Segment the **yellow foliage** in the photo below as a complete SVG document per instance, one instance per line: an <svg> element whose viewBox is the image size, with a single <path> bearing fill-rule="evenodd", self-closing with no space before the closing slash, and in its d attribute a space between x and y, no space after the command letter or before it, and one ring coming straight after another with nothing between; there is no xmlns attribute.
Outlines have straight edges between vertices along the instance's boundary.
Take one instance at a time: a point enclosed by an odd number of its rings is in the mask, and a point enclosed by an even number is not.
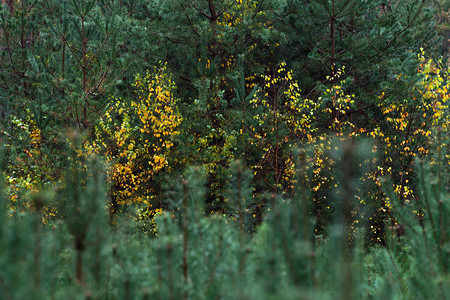
<svg viewBox="0 0 450 300"><path fill-rule="evenodd" d="M145 76L137 75L134 84L137 97L129 101L125 101L121 99L113 99L107 112L100 122L96 129L96 140L90 147L99 153L104 155L111 164L109 171L109 177L113 185L111 193L113 200L119 205L141 202L144 194L151 193L150 183L156 174L163 169L170 171L169 162L166 158L174 145L173 139L179 134L178 128L182 119L177 107L178 100L173 94L176 87L167 70L168 66L164 65L160 68L155 68L152 73L148 72Z"/></svg>

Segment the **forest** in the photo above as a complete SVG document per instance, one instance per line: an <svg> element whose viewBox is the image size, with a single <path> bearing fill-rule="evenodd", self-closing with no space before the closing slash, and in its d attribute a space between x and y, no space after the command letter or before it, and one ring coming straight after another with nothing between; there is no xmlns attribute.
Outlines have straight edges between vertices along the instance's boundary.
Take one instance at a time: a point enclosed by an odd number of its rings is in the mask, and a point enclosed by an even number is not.
<svg viewBox="0 0 450 300"><path fill-rule="evenodd" d="M0 8L0 299L173 299L450 299L450 50L450 0L2 0Z"/></svg>

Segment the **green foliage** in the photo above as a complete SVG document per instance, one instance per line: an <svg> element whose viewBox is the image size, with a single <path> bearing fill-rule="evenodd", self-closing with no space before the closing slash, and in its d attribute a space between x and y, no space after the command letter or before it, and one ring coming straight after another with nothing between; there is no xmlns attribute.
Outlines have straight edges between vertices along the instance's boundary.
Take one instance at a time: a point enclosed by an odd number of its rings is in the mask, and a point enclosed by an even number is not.
<svg viewBox="0 0 450 300"><path fill-rule="evenodd" d="M217 214L204 215L204 173L199 168L187 170L170 195L172 209L156 218L156 237L136 230L135 221L124 216L119 217L115 229L107 227L102 202L106 199L98 164L94 161L88 164L92 172L83 172L76 160L68 175L71 179L58 196L51 193L33 195L33 210L22 215L10 215L2 204L0 224L0 246L2 250L0 258L0 294L3 299L25 299L31 292L38 299L63 298L119 299L152 298L175 299L193 298L206 299L216 298L233 299L239 298L284 299L362 299L407 298L417 294L427 300L443 297L448 293L449 242L448 227L448 192L443 185L445 175L439 173L442 163L432 165L422 162L421 172L423 202L402 204L396 199L393 210L404 230L404 235L399 236L390 230L387 247L364 249L361 231L354 232L350 223L346 220L352 200L351 182L357 180L355 170L351 170L349 161L355 159L357 151L354 145L346 145L333 155L340 160L342 173L338 173L340 203L336 207L344 218L337 217L330 226L328 238L318 237L314 234L314 218L311 205L311 194L305 193L305 167L297 169L298 184L292 199L271 196L265 215L265 220L251 236L242 225L247 211L244 204L249 195L246 191L250 181L239 162L232 169L236 182L229 195L231 219ZM62 220L45 225L41 223L43 202L53 201L54 197L63 198ZM387 196L396 198L391 186L387 183ZM307 152L299 155L299 165L306 159Z"/></svg>
<svg viewBox="0 0 450 300"><path fill-rule="evenodd" d="M0 299L89 299L371 299L444 298L448 294L449 242L448 232L449 130L448 4L442 1L240 0L215 1L161 0L45 0L2 1L0 12L0 179Z"/></svg>
<svg viewBox="0 0 450 300"><path fill-rule="evenodd" d="M449 225L448 217L449 213L449 192L447 186L449 172L442 172L448 162L443 149L438 149L436 160L433 164L418 160L416 162L420 169L419 186L420 197L414 201L405 202L398 198L388 182L385 186L385 191L388 197L392 200L394 212L398 222L393 229L405 233L398 245L395 239L395 231L390 231L389 247L381 254L389 258L378 272L398 274L401 280L394 288L395 293L405 295L419 295L424 299L431 299L443 297L448 294L449 281L448 276L450 259L449 242L450 237L448 229ZM396 259L400 260L392 265L388 262ZM384 282L385 290L387 282ZM423 278L427 278L426 283Z"/></svg>

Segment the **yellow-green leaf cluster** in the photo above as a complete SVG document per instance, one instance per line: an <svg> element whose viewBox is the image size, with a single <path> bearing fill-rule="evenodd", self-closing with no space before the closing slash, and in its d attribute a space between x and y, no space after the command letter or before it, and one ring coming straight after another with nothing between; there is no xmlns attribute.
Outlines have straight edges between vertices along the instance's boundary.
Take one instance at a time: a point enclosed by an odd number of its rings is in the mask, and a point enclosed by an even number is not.
<svg viewBox="0 0 450 300"><path fill-rule="evenodd" d="M174 95L176 86L167 70L168 66L164 65L142 76L138 74L135 79L134 85L135 91L135 96L132 100L112 99L109 109L100 121L96 129L96 140L92 146L100 153L104 155L111 164L109 176L113 186L111 194L114 203L121 205L147 201L152 191L150 183L161 170L171 171L169 162L171 150L174 145L174 138L180 134L179 128L182 118L177 106L178 99Z"/></svg>

